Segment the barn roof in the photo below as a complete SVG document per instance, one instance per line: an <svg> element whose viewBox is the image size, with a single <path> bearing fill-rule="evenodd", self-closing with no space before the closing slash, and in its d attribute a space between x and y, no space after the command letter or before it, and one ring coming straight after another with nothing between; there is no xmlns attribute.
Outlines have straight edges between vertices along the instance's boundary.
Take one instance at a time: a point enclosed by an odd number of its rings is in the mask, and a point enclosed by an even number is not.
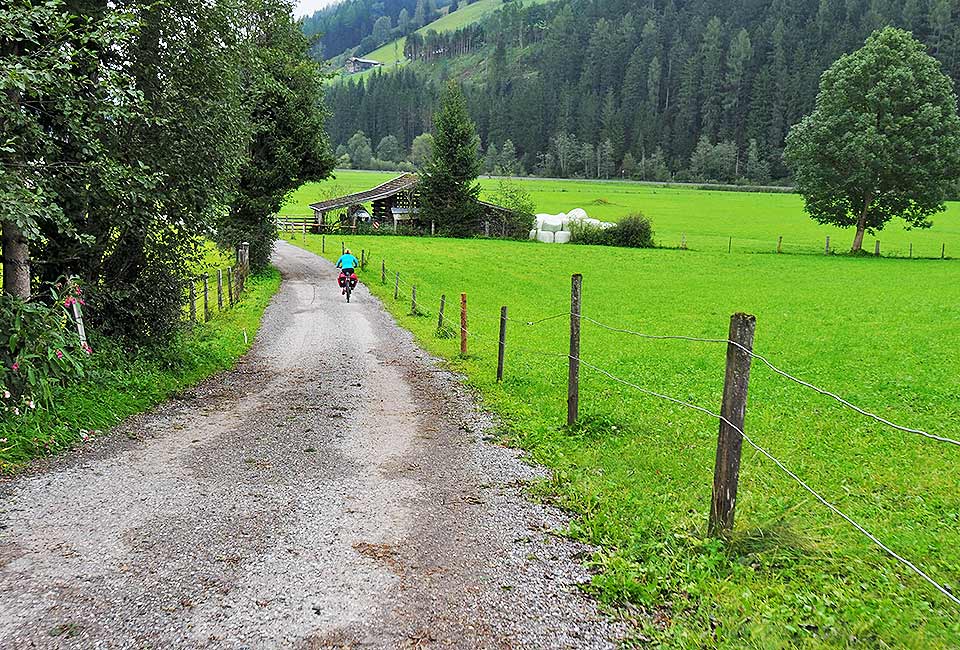
<svg viewBox="0 0 960 650"><path fill-rule="evenodd" d="M353 205L367 203L386 198L402 192L415 188L419 181L419 176L411 173L405 173L371 189L311 204L310 208L316 212L325 212L345 208ZM509 209L478 199L479 204L494 211L509 212Z"/></svg>
<svg viewBox="0 0 960 650"><path fill-rule="evenodd" d="M334 198L311 204L309 208L319 212L324 212L347 207L351 205L366 203L386 198L415 187L419 179L415 174L405 173L369 190Z"/></svg>

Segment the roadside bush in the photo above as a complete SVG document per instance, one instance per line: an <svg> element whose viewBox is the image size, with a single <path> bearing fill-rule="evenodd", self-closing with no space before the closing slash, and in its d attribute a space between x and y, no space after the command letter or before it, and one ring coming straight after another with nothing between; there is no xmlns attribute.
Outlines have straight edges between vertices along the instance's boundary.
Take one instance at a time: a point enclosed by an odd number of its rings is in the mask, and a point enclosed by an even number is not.
<svg viewBox="0 0 960 650"><path fill-rule="evenodd" d="M72 283L60 282L50 290L51 305L36 301L26 301L10 296L0 296L0 419L10 414L19 415L22 410L52 404L54 387L63 385L67 380L83 377L85 368L85 359L90 353L90 348L82 344L76 332L72 330L72 321L67 312L75 302L84 302L80 288Z"/></svg>

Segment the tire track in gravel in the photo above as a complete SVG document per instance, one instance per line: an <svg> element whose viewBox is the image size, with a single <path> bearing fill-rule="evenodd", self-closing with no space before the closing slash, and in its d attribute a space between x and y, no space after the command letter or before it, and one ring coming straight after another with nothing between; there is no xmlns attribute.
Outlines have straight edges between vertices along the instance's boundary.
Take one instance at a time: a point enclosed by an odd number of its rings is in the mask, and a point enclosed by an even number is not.
<svg viewBox="0 0 960 650"><path fill-rule="evenodd" d="M235 369L211 379L149 413L131 419L108 437L0 483L0 648L607 648L625 635L625 627L602 616L577 586L590 578L580 563L590 549L552 534L566 523L562 513L524 500L522 483L543 474L519 461L518 454L484 440L492 424L453 375L438 368L362 286L347 305L337 291L332 264L281 241L273 258L285 281L268 309L255 344Z"/></svg>

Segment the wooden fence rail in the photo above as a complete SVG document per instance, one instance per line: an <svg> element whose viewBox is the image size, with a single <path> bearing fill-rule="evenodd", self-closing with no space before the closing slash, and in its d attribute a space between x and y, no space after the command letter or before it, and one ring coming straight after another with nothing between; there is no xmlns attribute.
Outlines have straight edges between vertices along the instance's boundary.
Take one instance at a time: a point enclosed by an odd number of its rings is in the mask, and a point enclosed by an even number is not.
<svg viewBox="0 0 960 650"><path fill-rule="evenodd" d="M237 263L226 268L216 270L216 283L215 287L217 311L222 312L233 307L239 300L245 289L246 280L249 276L249 244L245 242L237 247L236 254ZM187 291L187 305L190 325L195 326L198 321L198 298L197 285L202 285L203 322L208 322L213 318L213 314L210 281L211 273L204 273L189 280ZM224 290L224 271L226 271L226 296Z"/></svg>

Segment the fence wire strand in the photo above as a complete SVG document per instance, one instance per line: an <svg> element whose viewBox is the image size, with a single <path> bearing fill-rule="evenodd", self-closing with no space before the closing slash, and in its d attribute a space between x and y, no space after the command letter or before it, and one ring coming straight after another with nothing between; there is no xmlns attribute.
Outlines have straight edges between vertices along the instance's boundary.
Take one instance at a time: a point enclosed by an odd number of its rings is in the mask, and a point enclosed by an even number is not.
<svg viewBox="0 0 960 650"><path fill-rule="evenodd" d="M604 329L615 332L627 334L646 339L657 340L681 340L697 342L731 344L761 362L776 374L825 396L830 397L844 406L862 415L896 430L917 435L956 446L960 446L960 441L950 438L933 434L923 430L902 426L855 405L837 394L794 376L776 366L765 357L752 351L738 342L723 338L710 338L676 335L653 335L622 328L613 327L581 314L582 319Z"/></svg>
<svg viewBox="0 0 960 650"><path fill-rule="evenodd" d="M921 577L955 604L960 606L960 599L914 564L893 550L806 483L769 452L751 439L746 433L723 416L701 406L646 389L614 375L603 369L581 359L577 359L582 365L615 381L646 394L705 414L726 424L736 430L750 446L768 459L823 505L839 516L889 555Z"/></svg>
<svg viewBox="0 0 960 650"><path fill-rule="evenodd" d="M560 318L565 318L571 315L569 311L568 312L564 312L547 317L534 320L507 317L506 320L509 322L528 327L537 325Z"/></svg>

